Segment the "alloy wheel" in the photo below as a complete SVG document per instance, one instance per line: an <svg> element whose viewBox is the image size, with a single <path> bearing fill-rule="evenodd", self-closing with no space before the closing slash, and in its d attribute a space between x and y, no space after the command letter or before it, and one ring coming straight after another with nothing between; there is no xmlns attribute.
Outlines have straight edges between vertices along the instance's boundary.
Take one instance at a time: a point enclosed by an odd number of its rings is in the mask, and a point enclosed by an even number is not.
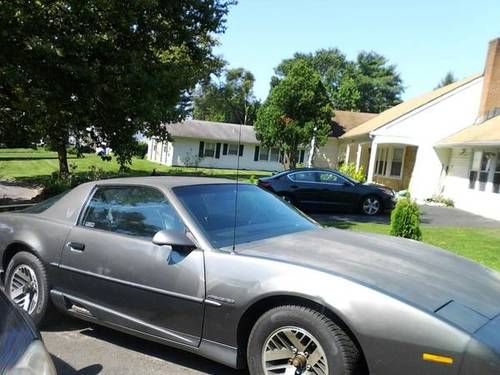
<svg viewBox="0 0 500 375"><path fill-rule="evenodd" d="M329 372L327 359L324 350L319 341L309 332L301 328L292 326L280 328L269 335L264 344L262 355L262 366L266 375L280 374L289 375L327 375Z"/></svg>
<svg viewBox="0 0 500 375"><path fill-rule="evenodd" d="M24 310L30 314L33 312L38 302L39 292L39 287L35 271L29 266L25 264L20 264L15 269L10 280L10 284L8 288L10 298Z"/></svg>
<svg viewBox="0 0 500 375"><path fill-rule="evenodd" d="M377 198L373 197L369 197L364 200L363 205L363 212L369 215L374 215L379 212L380 208L380 202Z"/></svg>

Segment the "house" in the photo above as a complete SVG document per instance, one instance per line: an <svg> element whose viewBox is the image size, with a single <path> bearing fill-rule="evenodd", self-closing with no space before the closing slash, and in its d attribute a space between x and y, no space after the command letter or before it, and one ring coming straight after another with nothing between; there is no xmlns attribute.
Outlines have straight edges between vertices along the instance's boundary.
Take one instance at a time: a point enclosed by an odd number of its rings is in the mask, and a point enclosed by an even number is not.
<svg viewBox="0 0 500 375"><path fill-rule="evenodd" d="M346 133L340 138L339 153L344 162L354 162L358 168L364 167L369 181L387 185L397 190L409 190L414 198L421 200L437 195L443 195L454 200L456 206L484 216L500 219L500 196L499 192L500 174L500 98L500 38L490 42L484 74L475 75L404 102L380 114Z"/></svg>
<svg viewBox="0 0 500 375"><path fill-rule="evenodd" d="M339 159L339 138L347 132L375 117L378 114L359 112L337 110L333 119L332 128L327 141L325 145L321 146L316 152L314 157L313 164L315 167L328 168L337 168Z"/></svg>
<svg viewBox="0 0 500 375"><path fill-rule="evenodd" d="M277 171L284 169L281 163L280 153L278 149L261 146L256 137L255 132L252 126L196 120L188 120L181 123L165 124L166 128L172 138L172 142L162 142L153 138L148 141L148 159L169 166L197 166L210 168L239 169ZM301 163L306 159L305 150L300 150L298 156Z"/></svg>
<svg viewBox="0 0 500 375"><path fill-rule="evenodd" d="M253 127L234 124L195 120L188 120L181 123L165 124L167 130L172 138L172 142L162 142L153 138L148 140L147 159L169 166L198 166L203 167L237 169L239 156L239 169L278 171L283 169L282 161L279 150L262 146L256 137ZM336 166L338 153L338 137L374 116L373 114L344 111L336 111L330 136L326 144L317 150L314 160L314 165L323 167ZM308 159L309 150L305 147L299 151L297 161L303 165Z"/></svg>

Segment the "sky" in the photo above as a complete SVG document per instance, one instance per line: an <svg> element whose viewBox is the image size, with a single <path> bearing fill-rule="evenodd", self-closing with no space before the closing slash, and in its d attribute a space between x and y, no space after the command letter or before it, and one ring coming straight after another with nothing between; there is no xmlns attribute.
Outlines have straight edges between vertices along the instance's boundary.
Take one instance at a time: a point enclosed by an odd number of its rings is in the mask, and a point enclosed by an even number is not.
<svg viewBox="0 0 500 375"><path fill-rule="evenodd" d="M269 83L275 67L284 59L292 56L296 52L313 52L322 48L337 47L353 60L360 51L374 51L385 56L391 64L395 64L405 87L404 100L424 93L433 89L449 70L460 79L483 71L489 41L500 36L500 0L422 0L416 1L394 0L239 0L238 4L230 9L227 19L225 34L219 36L220 45L214 51L226 60L231 68L242 67L252 72L256 79L254 90L257 98L265 99L269 90Z"/></svg>

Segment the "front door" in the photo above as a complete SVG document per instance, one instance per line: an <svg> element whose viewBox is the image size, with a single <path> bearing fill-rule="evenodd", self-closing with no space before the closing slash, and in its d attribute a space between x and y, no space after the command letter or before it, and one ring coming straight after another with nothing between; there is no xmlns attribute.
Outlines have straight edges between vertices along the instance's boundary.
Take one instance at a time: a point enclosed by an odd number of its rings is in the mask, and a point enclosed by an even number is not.
<svg viewBox="0 0 500 375"><path fill-rule="evenodd" d="M357 196L352 183L348 181L341 176L335 173L327 171L317 172L318 176L317 178L322 187L321 190L322 200L326 206L327 205L333 208L346 209L352 208L357 203Z"/></svg>
<svg viewBox="0 0 500 375"><path fill-rule="evenodd" d="M71 230L61 257L62 291L75 306L77 312L88 313L98 320L148 334L159 338L197 347L201 338L204 292L204 268L202 251L197 249L189 252L181 252L166 246L155 246L150 240L157 231L164 229L186 231L185 226L163 193L153 187L137 186L103 186L96 188L78 224Z"/></svg>

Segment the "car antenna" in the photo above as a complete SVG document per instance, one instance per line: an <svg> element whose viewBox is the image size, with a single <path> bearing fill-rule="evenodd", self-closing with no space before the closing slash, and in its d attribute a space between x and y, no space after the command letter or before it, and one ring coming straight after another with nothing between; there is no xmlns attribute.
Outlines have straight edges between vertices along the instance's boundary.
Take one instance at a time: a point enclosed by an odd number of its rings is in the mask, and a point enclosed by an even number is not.
<svg viewBox="0 0 500 375"><path fill-rule="evenodd" d="M238 207L238 203L239 181L239 174L240 158L241 140L242 126L243 126L240 122L239 127L238 138L237 161L236 177L235 198L234 214L233 233L233 244L232 249L233 253L235 251L236 241L236 231L237 223Z"/></svg>

